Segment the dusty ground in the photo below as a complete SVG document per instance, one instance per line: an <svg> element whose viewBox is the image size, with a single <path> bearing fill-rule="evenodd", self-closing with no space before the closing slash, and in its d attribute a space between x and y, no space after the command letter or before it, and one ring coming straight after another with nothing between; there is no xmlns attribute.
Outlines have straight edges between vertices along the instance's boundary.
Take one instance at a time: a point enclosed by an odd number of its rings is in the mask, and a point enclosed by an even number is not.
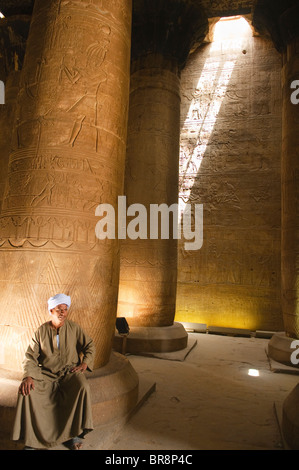
<svg viewBox="0 0 299 470"><path fill-rule="evenodd" d="M276 416L274 404L280 417L282 402L298 382L299 376L286 373L275 373L271 371L266 353L268 340L255 338L231 337L207 334L190 333L189 341L196 339L197 343L183 362L138 356L128 356L141 381L156 383L156 389L142 406L125 425L117 424L105 429L98 428L86 437L84 449L89 450L251 450L279 450L285 448ZM259 377L248 376L249 369L259 370Z"/></svg>

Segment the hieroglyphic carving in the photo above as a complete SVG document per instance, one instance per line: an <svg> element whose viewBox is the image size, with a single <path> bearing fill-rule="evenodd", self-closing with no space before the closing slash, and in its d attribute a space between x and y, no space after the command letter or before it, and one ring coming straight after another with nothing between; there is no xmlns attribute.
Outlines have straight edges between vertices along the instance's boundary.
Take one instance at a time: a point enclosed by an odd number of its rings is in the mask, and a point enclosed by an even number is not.
<svg viewBox="0 0 299 470"><path fill-rule="evenodd" d="M284 27L286 36L293 35L293 40L290 40L287 49L284 53L283 60L284 65L282 74L283 94L283 110L284 108L282 127L282 171L281 175L282 191L282 251L281 255L282 263L282 308L283 312L284 326L287 336L295 338L299 338L299 322L298 307L299 301L298 297L299 273L298 225L299 205L299 197L298 180L299 174L298 151L298 135L299 107L291 102L290 95L289 85L293 78L299 74L298 60L299 56L299 47L297 22L293 21L293 27L287 28L290 21L290 15L284 15ZM291 9L290 14L293 18L294 13L298 14L298 4L295 11Z"/></svg>
<svg viewBox="0 0 299 470"><path fill-rule="evenodd" d="M256 37L247 39L246 55L240 48L239 54L234 48L232 57L224 46L225 54L218 52L215 45L206 45L199 53L194 53L182 74L182 106L180 164L180 199L183 205L187 203L202 203L204 208L204 242L200 252L188 253L183 248L184 239L179 241L178 319L224 325L263 328L266 324L278 329L281 324L280 309L280 190L281 101L279 87L280 61L279 55L268 41ZM230 80L224 78L225 87L215 83L217 67L221 68L223 61L235 62L234 68L230 70ZM216 98L222 97L221 107L212 104L214 94L217 89L221 91ZM192 318L188 316L188 296L192 297ZM270 304L271 315L266 311ZM267 53L267 62L263 61Z"/></svg>
<svg viewBox="0 0 299 470"><path fill-rule="evenodd" d="M2 201L5 191L5 186L7 181L8 167L9 156L11 145L12 136L11 133L15 112L19 81L20 75L20 71L16 72L11 72L6 81L6 94L5 99L6 103L0 107L0 153L1 157L0 162L0 210L2 206Z"/></svg>
<svg viewBox="0 0 299 470"><path fill-rule="evenodd" d="M62 14L63 10L61 5L59 17L53 29L50 47L43 51L43 57L37 60L36 71L33 77L31 71L24 81L24 88L27 95L33 99L37 97L42 83L43 83L43 93L46 99L41 110L41 114L35 122L35 133L40 142L42 132L49 132L55 118L61 121L61 125L65 128L64 135L58 135L58 145L63 137L66 145L74 146L76 140L85 126L94 128L95 148L98 150L99 136L98 116L103 104L99 96L100 88L107 80L108 73L105 69L104 63L110 46L111 27L97 18L92 17L84 17L71 9ZM23 145L24 133L26 138L28 121L24 122L22 115L19 119L19 146ZM94 30L94 41L86 42L90 30ZM70 42L73 35L77 37L77 46L75 49ZM48 78L48 84L46 90L44 85L45 81L45 74ZM54 134L51 139L53 146L55 142ZM60 65L57 69L57 60L60 60ZM61 59L56 58L59 51ZM53 73L57 71L56 77Z"/></svg>
<svg viewBox="0 0 299 470"><path fill-rule="evenodd" d="M50 250L54 248L63 250L67 248L73 251L101 251L101 245L95 235L95 222L88 219L75 220L62 213L60 216L48 216L38 215L30 217L28 216L2 217L0 221L1 236L0 241L2 247L10 248L11 247L36 247L38 248L42 246Z"/></svg>
<svg viewBox="0 0 299 470"><path fill-rule="evenodd" d="M162 56L156 55L142 59L143 66L135 70L131 77L131 91L125 183L125 193L129 204L138 203L147 207L151 204L170 204L177 203L178 187L179 129L180 103L179 87L180 83L178 75L171 68L172 63L164 60ZM130 325L149 326L161 326L172 325L174 320L177 264L177 241L172 239L166 240L152 240L136 239L133 244L128 240L123 240L121 247L121 260L118 314L128 316Z"/></svg>

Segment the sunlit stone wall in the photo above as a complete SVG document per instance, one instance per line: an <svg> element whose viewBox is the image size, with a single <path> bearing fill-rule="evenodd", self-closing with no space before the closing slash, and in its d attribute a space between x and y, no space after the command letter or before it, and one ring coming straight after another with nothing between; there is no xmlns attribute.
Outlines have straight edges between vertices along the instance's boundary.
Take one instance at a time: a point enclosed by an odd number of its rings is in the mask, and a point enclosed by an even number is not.
<svg viewBox="0 0 299 470"><path fill-rule="evenodd" d="M179 264L176 320L203 323L219 326L258 329L282 329L280 293L280 216L281 94L281 56L274 48L271 42L254 35L248 23L243 19L233 25L232 20L219 22L214 31L214 42L204 45L192 54L182 75L180 182L180 203L182 211L187 203L200 203L204 205L203 246L199 251L185 251L182 239L179 245Z"/></svg>

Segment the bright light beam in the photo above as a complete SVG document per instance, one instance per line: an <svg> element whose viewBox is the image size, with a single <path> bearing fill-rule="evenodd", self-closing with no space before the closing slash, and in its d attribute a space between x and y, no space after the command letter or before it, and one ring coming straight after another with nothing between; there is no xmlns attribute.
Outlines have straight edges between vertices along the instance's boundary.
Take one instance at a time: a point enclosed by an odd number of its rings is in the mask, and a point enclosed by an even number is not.
<svg viewBox="0 0 299 470"><path fill-rule="evenodd" d="M221 18L215 26L213 37L213 42L210 49L211 58L207 59L196 88L193 94L194 98L191 103L184 126L185 127L187 121L198 121L196 142L191 153L187 151L188 158L184 159L180 158L180 173L181 179L179 203L179 218L181 218L190 197L193 185L197 176L214 128L223 101L233 72L239 55L243 48L244 40L253 33L247 21L243 17ZM215 62L215 53L219 52L219 60ZM210 100L205 99L210 94ZM184 154L182 146L181 153ZM198 109L198 102L201 104ZM190 178L190 174L195 176ZM183 194L180 192L183 188Z"/></svg>

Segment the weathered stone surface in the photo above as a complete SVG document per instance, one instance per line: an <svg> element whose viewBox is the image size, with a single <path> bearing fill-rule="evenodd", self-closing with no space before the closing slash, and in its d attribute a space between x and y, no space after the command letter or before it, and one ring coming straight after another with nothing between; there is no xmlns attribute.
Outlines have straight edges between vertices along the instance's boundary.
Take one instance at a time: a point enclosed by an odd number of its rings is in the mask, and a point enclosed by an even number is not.
<svg viewBox="0 0 299 470"><path fill-rule="evenodd" d="M272 336L268 344L268 353L269 357L275 361L283 364L290 367L294 367L299 368L298 364L295 364L296 361L293 360L292 354L295 352L295 356L297 356L296 351L296 347L292 344L294 339L287 336L285 332L280 332L272 335Z"/></svg>
<svg viewBox="0 0 299 470"><path fill-rule="evenodd" d="M211 110L212 87L208 88L209 75L204 68L210 59L212 75L217 69L217 55L212 54L208 57L210 45L206 45L192 55L183 77L180 194L181 201L204 202L204 246L198 256L179 248L178 319L213 323L244 328L281 329L279 290L280 286L279 246L280 242L280 192L279 188L280 170L279 158L281 101L280 94L280 57L272 48L270 42L256 37L239 50L233 72L226 68L229 85L224 94L222 88L216 87L219 103L223 99L212 135L205 149L206 130L200 134L203 138L200 147L196 133L185 129L192 122L197 129L203 122L207 108ZM184 4L188 11L201 11L197 25L200 40L206 33L205 19L249 12L254 9L254 25L263 34L269 34L278 50L282 51L297 36L296 0L277 0L193 1L149 2L134 0L134 16L133 35L137 38L132 49L134 59L143 57L144 53L158 54L165 61L172 62L171 73L183 66L188 48L195 46L188 21L183 24L179 35L173 33L183 17L179 6ZM283 253L283 283L287 286L283 300L289 313L295 309L294 293L296 288L295 259L291 246L295 243L294 227L289 226L283 233L286 249ZM34 222L29 218L15 217L12 224L17 234L12 243L17 247L30 225L30 241L35 237L42 243L48 236L43 212ZM49 168L55 164L64 173L80 168L88 174L90 161L80 157L68 161L69 156L56 154L53 161L43 154L43 164ZM81 127L80 114L68 143L80 150L86 137L89 142L92 120L85 117ZM61 190L55 200L59 207L80 205L76 180L72 179L66 184L77 190ZM54 238L72 237L75 232L83 241L90 236L80 217L80 225L70 229L68 225L54 226ZM30 14L33 2L25 0L16 2L0 2L0 7L6 15ZM149 262L140 253L139 266L127 265L128 281L126 286L130 290L133 282L140 286L141 277L149 270L142 265ZM17 159L13 162L14 170L9 183L15 187L27 185L21 177L23 159ZM286 184L290 189L284 200L290 207L289 215L284 215L286 223L294 217L294 203L291 196L296 190L296 177L291 184L287 175ZM67 62L63 66L60 76L76 82L75 68ZM58 251L48 262L52 279L57 265L61 271L61 259ZM295 63L289 66L284 65L284 80L297 79ZM44 64L33 72L26 90L34 94L36 87L34 73L40 79L38 71L43 69ZM168 294L172 288L168 281L161 283L162 276L155 276L156 284ZM295 109L291 110L286 106L287 120L296 122ZM200 177L195 177L203 148L205 155L201 165ZM2 219L3 233L10 236L11 229L6 230L7 219ZM13 197L15 208L22 197L16 191ZM205 89L196 88L202 70L203 84ZM220 304L225 316L214 318ZM61 2L61 6L80 4L75 1ZM221 61L230 54L224 45ZM289 83L285 81L285 97L289 97ZM290 143L283 145L286 152L295 147ZM88 11L94 7L94 1L84 5ZM164 256L167 263L175 262L171 255ZM191 70L197 60L199 64L196 73ZM185 77L195 82L191 85L185 85ZM50 180L48 199L53 198ZM205 312L205 318L198 319L198 312ZM128 255L132 255L133 247L128 245ZM183 161L190 161L186 172ZM158 2L163 13L157 15ZM170 11L173 22L166 20ZM184 119L190 110L190 114L184 126ZM149 266L156 266L154 257ZM180 64L174 65L174 55ZM31 138L26 129L23 134ZM42 170L38 161L36 169ZM103 193L110 190L103 186ZM50 124L44 120L40 125ZM6 268L8 257L3 262Z"/></svg>
<svg viewBox="0 0 299 470"><path fill-rule="evenodd" d="M146 2L141 0L134 3L133 15L131 85L125 184L125 192L128 207L135 203L144 205L149 215L151 204L170 206L178 202L179 143L180 133L180 70L183 66L194 41L202 41L207 31L208 22L200 6L191 1L174 0ZM130 325L146 327L161 327L173 325L175 312L177 273L177 241L173 236L173 231L170 227L169 239L163 240L159 229L158 240L150 239L150 227L147 229L147 239L124 240L121 245L121 261L118 315L127 317ZM169 225L173 227L173 220L169 216Z"/></svg>
<svg viewBox="0 0 299 470"><path fill-rule="evenodd" d="M5 104L0 106L0 213L1 211L2 202L8 171L8 162L12 135L11 130L13 126L16 106L17 96L19 88L20 71L12 71L5 82Z"/></svg>
<svg viewBox="0 0 299 470"><path fill-rule="evenodd" d="M151 353L155 352L160 353L178 351L187 347L188 339L188 335L183 325L179 323L175 322L170 326L160 327L155 326L151 327L131 327L128 336L125 337L116 333L114 340L114 349L119 352L126 353L137 354Z"/></svg>
<svg viewBox="0 0 299 470"><path fill-rule="evenodd" d="M299 450L299 410L298 406L299 398L299 385L296 385L289 395L288 395L283 404L282 429L283 435L287 443L292 450Z"/></svg>
<svg viewBox="0 0 299 470"><path fill-rule="evenodd" d="M228 37L203 46L191 56L182 74L181 143L179 196L181 207L188 203L203 203L203 247L198 251L185 251L182 239L179 245L178 286L176 321L198 322L220 326L254 329L282 329L280 293L280 219L281 213L280 190L281 108L281 58L270 41L252 35L249 28L244 37Z"/></svg>
<svg viewBox="0 0 299 470"><path fill-rule="evenodd" d="M299 338L298 298L298 264L299 260L298 243L298 144L298 133L299 111L298 105L292 102L291 97L292 90L291 85L294 80L298 80L299 74L299 28L298 23L299 5L297 0L288 0L284 2L264 0L259 0L255 9L254 24L260 31L269 33L277 49L283 53L282 86L283 93L282 116L282 173L281 177L282 191L282 250L281 254L282 266L282 306L285 332L290 337Z"/></svg>
<svg viewBox="0 0 299 470"><path fill-rule="evenodd" d="M161 56L147 56L141 68L131 75L131 88L126 171L125 182L125 191L128 206L134 203L142 204L150 214L150 205L164 203L169 206L177 201L178 187L179 127L180 106L179 77L169 68L163 67L164 61ZM177 240L126 239L121 244L121 263L118 314L130 318L129 323L136 326L167 326L172 324L175 311L177 256Z"/></svg>
<svg viewBox="0 0 299 470"><path fill-rule="evenodd" d="M284 62L282 75L283 97L283 127L282 150L282 260L282 301L284 324L287 335L295 338L299 338L299 317L298 313L299 297L298 287L299 279L299 207L299 139L298 131L299 117L299 105L292 104L291 97L291 84L293 80L299 79L299 37L289 44L284 55Z"/></svg>

